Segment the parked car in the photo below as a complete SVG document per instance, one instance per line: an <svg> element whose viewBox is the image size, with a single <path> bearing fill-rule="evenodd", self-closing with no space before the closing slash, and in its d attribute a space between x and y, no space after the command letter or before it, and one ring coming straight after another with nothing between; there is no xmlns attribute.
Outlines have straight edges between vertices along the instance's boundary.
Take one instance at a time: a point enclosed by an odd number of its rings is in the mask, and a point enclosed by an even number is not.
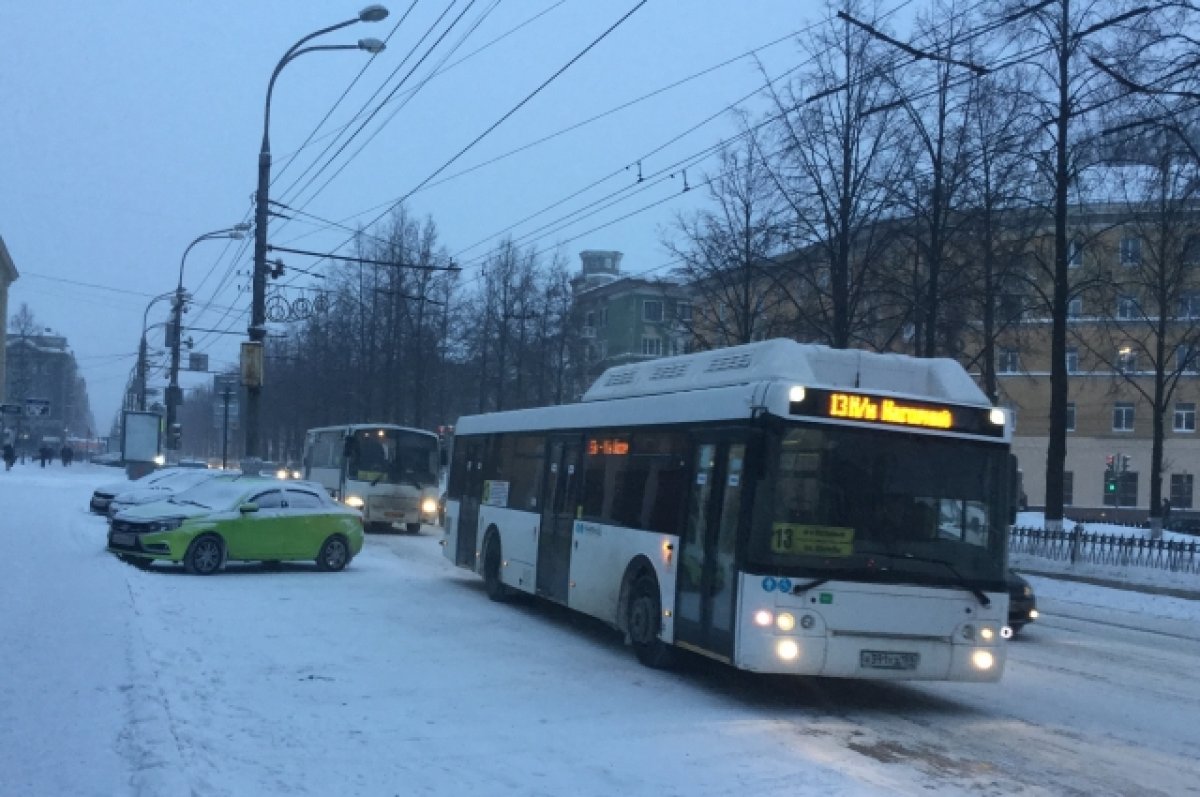
<svg viewBox="0 0 1200 797"><path fill-rule="evenodd" d="M107 514L109 506L117 494L134 489L151 486L161 480L182 472L181 469L171 468L165 468L152 471L138 479L131 481L127 479L102 485L94 490L89 505L90 511L100 514Z"/></svg>
<svg viewBox="0 0 1200 797"><path fill-rule="evenodd" d="M362 549L364 536L361 512L336 503L318 483L241 475L216 477L163 501L133 507L117 514L110 522L107 549L129 563L145 568L155 561L182 563L188 572L205 576L214 573L230 560L275 562L313 559L321 571L341 571Z"/></svg>
<svg viewBox="0 0 1200 797"><path fill-rule="evenodd" d="M190 489L203 482L220 475L221 471L194 468L184 466L170 469L164 476L150 483L142 485L142 479L132 483L130 489L117 493L111 500L108 507L107 514L110 518L130 507L164 500L172 496Z"/></svg>
<svg viewBox="0 0 1200 797"><path fill-rule="evenodd" d="M115 467L120 467L125 465L120 452L106 452L92 457L91 463Z"/></svg>
<svg viewBox="0 0 1200 797"><path fill-rule="evenodd" d="M1014 571L1010 570L1008 579L1009 597L1009 607L1008 624L1015 636L1026 624L1037 619L1039 615L1036 606L1036 598L1032 588L1028 581Z"/></svg>

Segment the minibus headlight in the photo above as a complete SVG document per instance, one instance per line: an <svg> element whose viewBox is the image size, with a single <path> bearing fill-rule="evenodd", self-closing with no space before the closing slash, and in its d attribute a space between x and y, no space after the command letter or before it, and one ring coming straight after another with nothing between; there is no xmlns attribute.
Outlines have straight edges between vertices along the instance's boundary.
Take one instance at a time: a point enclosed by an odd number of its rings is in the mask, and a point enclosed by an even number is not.
<svg viewBox="0 0 1200 797"><path fill-rule="evenodd" d="M354 495L349 495L345 500L346 505L353 508L360 509L365 505L365 501L360 496Z"/></svg>
<svg viewBox="0 0 1200 797"><path fill-rule="evenodd" d="M421 512L428 515L436 513L438 508L437 500L431 497L425 497L421 504Z"/></svg>

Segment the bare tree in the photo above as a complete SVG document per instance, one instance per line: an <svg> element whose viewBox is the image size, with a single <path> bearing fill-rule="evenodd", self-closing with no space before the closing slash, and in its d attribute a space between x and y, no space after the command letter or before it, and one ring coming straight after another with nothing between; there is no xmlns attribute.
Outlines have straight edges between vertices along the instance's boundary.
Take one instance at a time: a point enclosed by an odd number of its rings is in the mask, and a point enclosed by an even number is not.
<svg viewBox="0 0 1200 797"><path fill-rule="evenodd" d="M892 110L893 91L885 76L889 66L875 38L849 21L832 21L810 34L801 45L812 60L812 68L795 83L771 95L779 121L772 127L781 145L779 154L770 159L771 175L790 214L790 235L798 254L790 260L789 281L778 283L796 313L795 335L844 348L856 343L872 345L875 332L871 315L872 265L886 248L892 229L880 223L889 209L888 188L901 166L897 158L897 132ZM843 5L849 15L878 27L878 4L857 0ZM844 4L827 4L831 12Z"/></svg>
<svg viewBox="0 0 1200 797"><path fill-rule="evenodd" d="M782 240L780 224L781 201L755 135L748 131L739 147L720 150L720 171L707 180L712 208L678 216L663 242L666 249L682 262L674 274L694 291L692 317L683 321L695 347L704 349L748 343L758 336L773 335L772 323L778 321L779 292L771 290L771 275L777 271L772 260Z"/></svg>

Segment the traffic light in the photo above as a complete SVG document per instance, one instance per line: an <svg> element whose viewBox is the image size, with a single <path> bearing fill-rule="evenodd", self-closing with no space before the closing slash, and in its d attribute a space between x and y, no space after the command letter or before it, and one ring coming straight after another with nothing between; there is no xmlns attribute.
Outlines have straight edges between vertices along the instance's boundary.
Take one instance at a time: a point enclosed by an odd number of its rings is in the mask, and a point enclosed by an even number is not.
<svg viewBox="0 0 1200 797"><path fill-rule="evenodd" d="M1111 472L1115 470L1116 459L1115 455L1110 454L1106 456L1106 472Z"/></svg>
<svg viewBox="0 0 1200 797"><path fill-rule="evenodd" d="M1115 495L1118 490L1118 482L1116 472L1107 472L1105 476L1105 483L1104 487L1106 495Z"/></svg>
<svg viewBox="0 0 1200 797"><path fill-rule="evenodd" d="M1120 455L1120 472L1126 472L1129 470L1130 458L1128 455Z"/></svg>

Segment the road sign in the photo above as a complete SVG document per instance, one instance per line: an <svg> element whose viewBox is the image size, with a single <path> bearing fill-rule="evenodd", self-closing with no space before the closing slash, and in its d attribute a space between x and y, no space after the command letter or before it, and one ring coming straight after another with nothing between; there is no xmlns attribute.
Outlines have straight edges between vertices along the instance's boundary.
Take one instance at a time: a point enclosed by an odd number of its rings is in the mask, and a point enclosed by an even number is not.
<svg viewBox="0 0 1200 797"><path fill-rule="evenodd" d="M20 415L22 412L22 407L18 404L0 404L0 415Z"/></svg>
<svg viewBox="0 0 1200 797"><path fill-rule="evenodd" d="M207 372L209 361L207 353L191 352L189 355L189 370L194 371Z"/></svg>
<svg viewBox="0 0 1200 797"><path fill-rule="evenodd" d="M49 399L29 398L25 398L25 415L31 417L48 417L50 414L50 407L51 403Z"/></svg>

